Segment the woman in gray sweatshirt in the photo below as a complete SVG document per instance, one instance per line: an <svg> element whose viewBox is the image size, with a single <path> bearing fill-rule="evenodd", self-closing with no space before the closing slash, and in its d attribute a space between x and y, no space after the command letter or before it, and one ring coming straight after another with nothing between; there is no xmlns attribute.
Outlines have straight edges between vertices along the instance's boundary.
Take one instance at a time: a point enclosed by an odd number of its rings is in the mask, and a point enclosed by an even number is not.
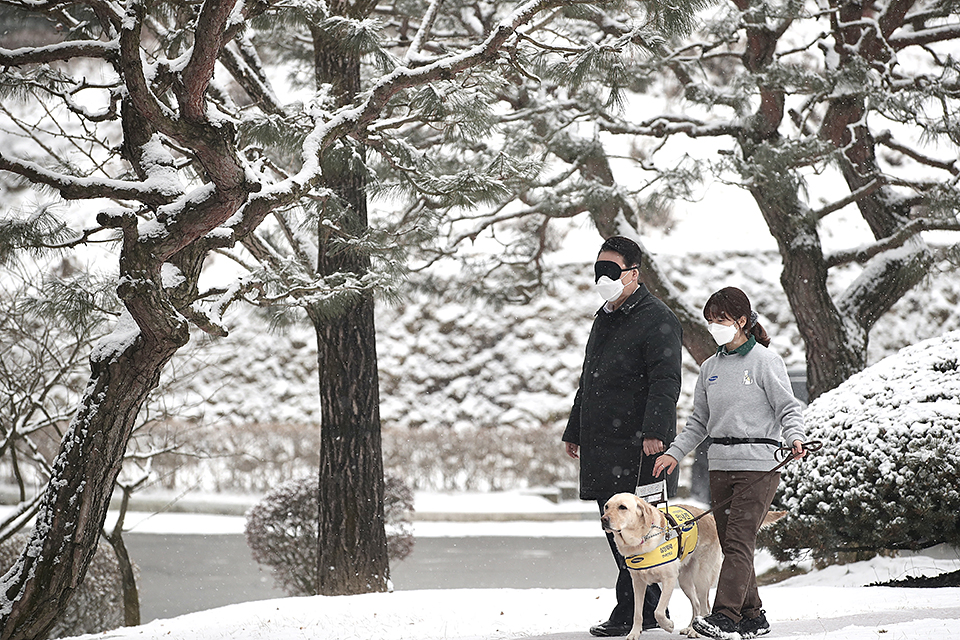
<svg viewBox="0 0 960 640"><path fill-rule="evenodd" d="M683 429L665 453L657 459L653 472L656 477L664 470L672 473L680 459L692 451L708 436L713 439L708 454L712 503L716 505L734 497L727 506L714 512L724 557L711 615L695 620L692 627L702 635L715 638L752 638L770 631L758 592L753 564L757 533L770 506L779 483L780 473L765 475L776 463L774 454L782 441L790 443L795 454L801 456L805 454L802 444L804 429L801 407L792 392L785 365L780 356L768 349L770 338L759 323L747 297L739 288L728 287L712 294L702 312L718 345L718 352L703 362L695 388L693 412Z"/></svg>

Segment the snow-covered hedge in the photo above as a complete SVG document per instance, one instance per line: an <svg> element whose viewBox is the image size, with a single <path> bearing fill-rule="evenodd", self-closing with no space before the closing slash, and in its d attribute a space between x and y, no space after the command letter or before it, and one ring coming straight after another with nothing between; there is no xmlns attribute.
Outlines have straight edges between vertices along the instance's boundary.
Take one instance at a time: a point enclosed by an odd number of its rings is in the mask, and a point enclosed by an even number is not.
<svg viewBox="0 0 960 640"><path fill-rule="evenodd" d="M829 560L846 551L871 553L883 549L922 549L941 543L960 545L960 330L905 348L851 378L810 405L805 414L810 437L823 441L824 449L804 462L786 466L778 502L790 515L763 532L762 541L785 560L801 549L812 549L817 559Z"/></svg>

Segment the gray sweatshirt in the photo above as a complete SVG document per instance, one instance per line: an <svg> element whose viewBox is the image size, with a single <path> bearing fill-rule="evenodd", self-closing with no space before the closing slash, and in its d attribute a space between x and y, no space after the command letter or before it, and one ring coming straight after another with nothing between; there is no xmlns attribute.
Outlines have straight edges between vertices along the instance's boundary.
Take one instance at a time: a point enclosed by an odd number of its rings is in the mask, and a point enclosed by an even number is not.
<svg viewBox="0 0 960 640"><path fill-rule="evenodd" d="M791 447L794 440L804 440L804 426L801 405L792 392L785 364L777 354L758 343L748 350L743 347L732 353L719 352L702 363L695 389L693 413L666 453L679 460L696 448L707 436L714 438L764 438L780 441ZM775 447L769 444L752 443L725 445L715 444L710 447L708 457L710 471L768 471L778 463L774 456Z"/></svg>

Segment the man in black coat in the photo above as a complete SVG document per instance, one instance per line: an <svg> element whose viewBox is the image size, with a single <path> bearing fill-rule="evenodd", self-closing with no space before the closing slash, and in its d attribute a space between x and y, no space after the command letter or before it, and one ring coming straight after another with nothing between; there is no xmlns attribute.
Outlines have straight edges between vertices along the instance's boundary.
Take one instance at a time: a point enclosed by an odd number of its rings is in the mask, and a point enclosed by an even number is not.
<svg viewBox="0 0 960 640"><path fill-rule="evenodd" d="M608 499L618 492L634 492L637 486L658 481L651 473L655 458L669 446L676 434L676 409L681 383L682 330L676 315L639 281L641 250L635 242L625 237L613 237L603 242L595 266L596 289L607 302L597 313L587 344L579 386L563 438L567 454L580 460L580 499L597 501L601 510ZM632 626L634 602L631 576L623 559L617 551L612 535L608 534L609 545L620 569L616 589L617 603L608 620L589 629L594 636L626 636ZM648 587L643 606L643 629L655 628L657 624L653 613L660 596L659 584ZM675 491L678 473L674 472L667 480L669 493Z"/></svg>

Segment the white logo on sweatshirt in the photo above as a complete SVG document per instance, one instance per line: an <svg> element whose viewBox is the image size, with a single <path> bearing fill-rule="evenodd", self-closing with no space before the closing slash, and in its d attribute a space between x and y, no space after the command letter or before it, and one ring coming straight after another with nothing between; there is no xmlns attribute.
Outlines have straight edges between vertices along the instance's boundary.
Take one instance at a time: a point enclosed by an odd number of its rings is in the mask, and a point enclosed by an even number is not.
<svg viewBox="0 0 960 640"><path fill-rule="evenodd" d="M753 381L749 370L744 370L744 373L742 383L744 385L752 385Z"/></svg>

